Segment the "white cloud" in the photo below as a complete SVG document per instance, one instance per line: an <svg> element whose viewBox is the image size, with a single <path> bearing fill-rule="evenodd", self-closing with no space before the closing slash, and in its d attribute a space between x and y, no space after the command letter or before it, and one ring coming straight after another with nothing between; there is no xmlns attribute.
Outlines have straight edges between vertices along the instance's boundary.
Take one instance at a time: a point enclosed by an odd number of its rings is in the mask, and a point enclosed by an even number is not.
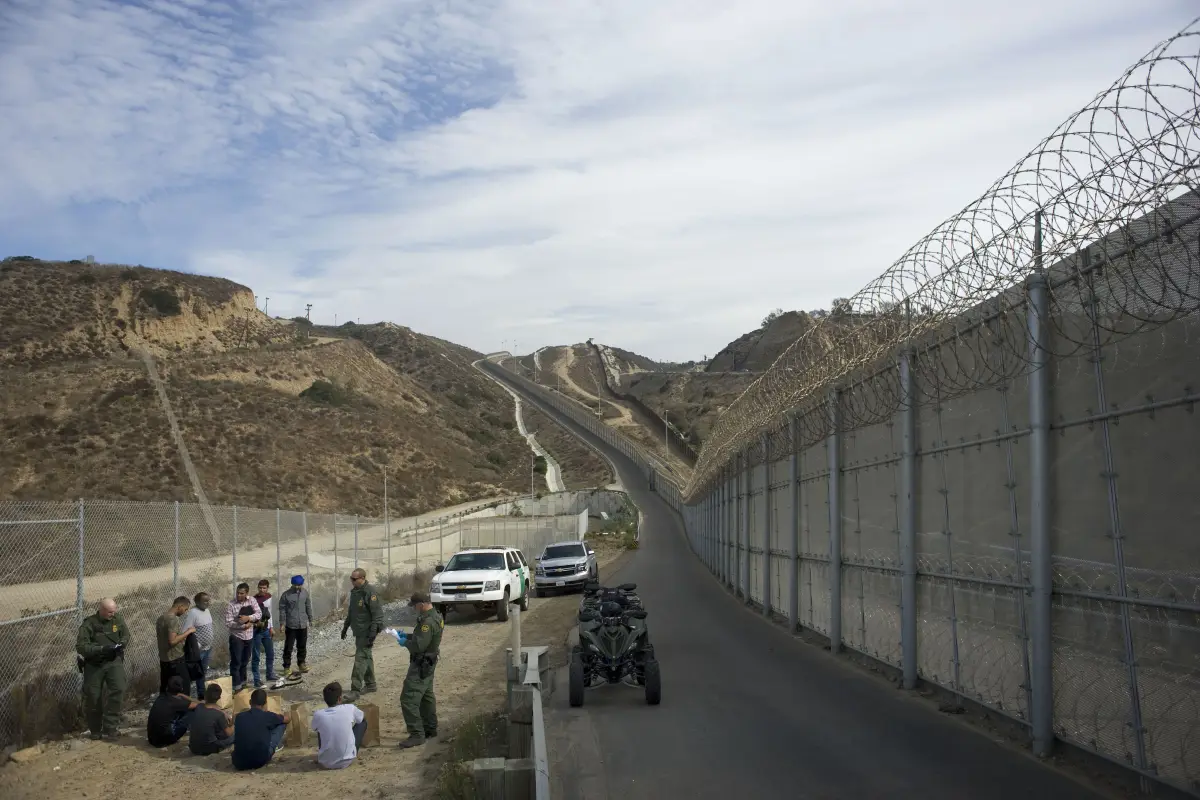
<svg viewBox="0 0 1200 800"><path fill-rule="evenodd" d="M0 249L55 257L96 256L225 275L271 297L272 313L300 314L308 301L320 320L389 319L487 351L515 337L523 348L593 338L668 359L710 355L776 306L814 308L856 291L944 218L968 203L1039 140L1159 40L1191 21L1188 3L1132 4L1119 0L888 3L872 2L544 0L120 2L97 0L9 0L0 17Z"/></svg>

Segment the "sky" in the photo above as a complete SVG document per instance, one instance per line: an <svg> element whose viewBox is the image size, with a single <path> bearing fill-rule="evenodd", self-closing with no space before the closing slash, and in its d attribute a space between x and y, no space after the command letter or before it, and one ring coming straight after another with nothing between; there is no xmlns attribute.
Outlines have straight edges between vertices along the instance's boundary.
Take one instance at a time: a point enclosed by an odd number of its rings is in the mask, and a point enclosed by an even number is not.
<svg viewBox="0 0 1200 800"><path fill-rule="evenodd" d="M1113 83L1129 65L1200 14L1190 0L923 0L730 0L1 0L0 5L0 254L138 264L226 277L251 287L273 316L302 315L308 302L317 323L391 321L486 352L597 340L659 359L681 361L711 356L774 309L827 309L832 298L852 295L939 223L967 205L1067 117Z"/></svg>

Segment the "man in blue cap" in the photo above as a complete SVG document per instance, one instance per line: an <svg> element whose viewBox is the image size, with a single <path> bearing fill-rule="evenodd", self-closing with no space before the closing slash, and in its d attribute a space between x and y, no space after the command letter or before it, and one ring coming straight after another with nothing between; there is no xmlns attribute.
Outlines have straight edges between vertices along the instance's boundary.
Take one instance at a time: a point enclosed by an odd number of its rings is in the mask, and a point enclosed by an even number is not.
<svg viewBox="0 0 1200 800"><path fill-rule="evenodd" d="M302 679L302 674L309 672L306 663L308 630L313 620L311 601L308 591L304 587L304 576L295 574L291 579L291 586L279 597L279 616L285 630L285 643L283 653L282 664L285 677L281 677L280 684L286 681L294 682ZM297 669L290 670L293 648L297 650Z"/></svg>

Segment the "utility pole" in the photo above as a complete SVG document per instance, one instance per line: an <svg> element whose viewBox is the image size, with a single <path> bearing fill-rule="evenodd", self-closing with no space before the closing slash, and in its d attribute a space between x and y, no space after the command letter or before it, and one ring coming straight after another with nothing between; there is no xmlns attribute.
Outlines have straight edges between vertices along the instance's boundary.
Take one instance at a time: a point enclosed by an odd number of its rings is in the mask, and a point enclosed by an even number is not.
<svg viewBox="0 0 1200 800"><path fill-rule="evenodd" d="M310 315L312 304L306 304L306 321L311 321Z"/></svg>
<svg viewBox="0 0 1200 800"><path fill-rule="evenodd" d="M265 298L264 309L264 314L268 314L269 304L269 296Z"/></svg>
<svg viewBox="0 0 1200 800"><path fill-rule="evenodd" d="M536 455L531 455L531 500L535 494L535 477Z"/></svg>
<svg viewBox="0 0 1200 800"><path fill-rule="evenodd" d="M669 456L669 429L668 416L666 411L664 411L664 448Z"/></svg>

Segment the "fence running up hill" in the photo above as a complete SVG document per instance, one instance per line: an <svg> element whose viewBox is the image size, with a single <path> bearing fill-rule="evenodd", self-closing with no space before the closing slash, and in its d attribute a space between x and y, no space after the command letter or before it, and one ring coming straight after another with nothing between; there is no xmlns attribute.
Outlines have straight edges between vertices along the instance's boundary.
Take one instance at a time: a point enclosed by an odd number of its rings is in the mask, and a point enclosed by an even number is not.
<svg viewBox="0 0 1200 800"><path fill-rule="evenodd" d="M109 501L43 502L0 501L0 551L6 556L0 578L0 748L11 743L29 743L44 735L72 729L78 722L79 676L74 667L74 644L79 623L102 597L114 597L134 636L125 664L132 681L157 681L158 668L153 623L175 596L210 592L217 629L214 669L222 665L226 634L219 618L237 583L268 579L276 596L295 573L305 576L316 616L324 618L341 608L349 592L349 571L361 566L379 590L397 597L426 582L433 567L462 547L496 545L517 546L532 560L547 543L580 538L587 529L588 516L622 511L629 504L623 492L573 491L480 504L445 516L396 520L278 510L209 506L210 518L198 504Z"/></svg>
<svg viewBox="0 0 1200 800"><path fill-rule="evenodd" d="M1028 726L1035 753L1046 754L1056 737L1186 791L1200 794L1200 419L1200 175L1200 28L1195 23L1151 52L968 208L933 231L881 277L793 345L720 419L682 493L637 446L563 397L513 374L506 379L599 435L635 461L656 491L681 512L692 547L727 588L793 630L806 628L895 668L906 688L925 680Z"/></svg>

